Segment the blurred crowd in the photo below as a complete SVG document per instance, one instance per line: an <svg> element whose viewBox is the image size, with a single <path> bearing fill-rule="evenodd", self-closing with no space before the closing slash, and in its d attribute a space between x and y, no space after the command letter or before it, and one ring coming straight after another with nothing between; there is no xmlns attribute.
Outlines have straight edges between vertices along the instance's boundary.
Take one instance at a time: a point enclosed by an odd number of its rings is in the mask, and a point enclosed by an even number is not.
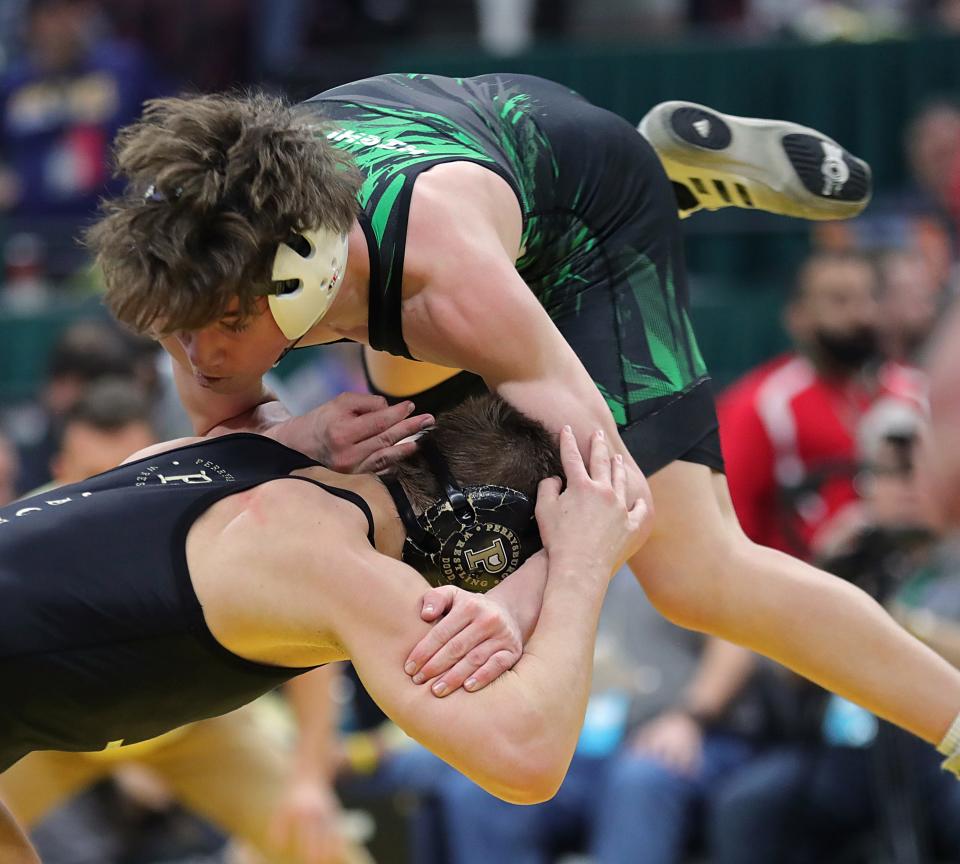
<svg viewBox="0 0 960 864"><path fill-rule="evenodd" d="M571 773L554 801L523 809L497 801L398 733L375 709L349 668L327 671L310 685L328 726L317 731L294 721L297 696L271 698L238 712L114 754L34 754L0 778L0 795L29 826L48 864L119 864L298 861L271 850L318 825L319 789L334 785L344 804L333 830L348 838L343 861L365 861L364 842L380 862L539 864L567 858L606 864L748 864L919 864L960 861L960 786L939 771L935 753L855 707L734 646L678 629L655 614L629 573L614 580L598 636L593 694ZM920 108L904 139L911 180L901 190L887 190L879 215L813 229L809 257L783 280L783 325L792 349L748 372L719 396L721 431L733 504L750 538L816 563L864 588L950 661L960 663L960 540L943 534L923 498L920 449L926 407L923 365L939 317L957 292L960 267L960 102L945 98ZM0 307L22 315L63 292L91 292L84 252L71 240L111 182L107 158L113 136L151 96L180 88L219 89L252 81L280 81L292 67L330 46L409 35L470 37L498 55L523 51L535 40L559 34L712 32L752 39L778 32L802 39L873 38L923 28L960 31L958 0L619 0L592 4L527 0L311 0L0 0L0 203L3 268ZM166 356L95 311L60 332L35 400L0 407L0 503L103 471L150 443L191 432L175 397ZM293 373L271 384L295 411L365 386L355 345L308 352ZM324 769L305 779L299 760L307 735L325 735Z"/></svg>

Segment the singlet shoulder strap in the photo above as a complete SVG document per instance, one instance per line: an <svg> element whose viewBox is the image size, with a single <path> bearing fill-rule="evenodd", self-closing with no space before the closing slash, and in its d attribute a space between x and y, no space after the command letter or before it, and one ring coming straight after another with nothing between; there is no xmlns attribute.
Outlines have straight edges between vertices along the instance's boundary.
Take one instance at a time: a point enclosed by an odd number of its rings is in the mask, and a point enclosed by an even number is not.
<svg viewBox="0 0 960 864"><path fill-rule="evenodd" d="M412 178L404 177L399 199L395 202L379 236L366 212L359 210L358 219L368 244L370 263L370 275L368 309L368 337L371 348L413 360L402 334L402 285L409 206L413 185Z"/></svg>
<svg viewBox="0 0 960 864"><path fill-rule="evenodd" d="M291 474L288 479L302 480L317 486L330 494L349 502L359 508L366 518L368 525L367 538L371 546L375 547L375 526L371 509L363 497L352 491L328 485L312 478L299 475Z"/></svg>

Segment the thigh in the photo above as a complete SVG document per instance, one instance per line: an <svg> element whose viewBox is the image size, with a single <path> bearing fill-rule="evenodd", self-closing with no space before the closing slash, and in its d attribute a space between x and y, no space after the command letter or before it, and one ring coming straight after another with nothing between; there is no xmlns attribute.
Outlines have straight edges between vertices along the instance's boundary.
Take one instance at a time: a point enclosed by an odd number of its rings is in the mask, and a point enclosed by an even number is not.
<svg viewBox="0 0 960 864"><path fill-rule="evenodd" d="M265 854L269 852L269 830L272 817L283 793L290 766L288 749L282 735L263 719L256 706L247 706L226 715L192 724L168 745L145 756L143 761L166 782L179 801L218 826L231 836L245 841Z"/></svg>
<svg viewBox="0 0 960 864"><path fill-rule="evenodd" d="M653 529L648 540L628 563L655 608L673 622L687 628L718 634L733 641L743 621L743 611L731 587L742 588L747 576L756 580L756 573L743 569L746 556L751 548L723 494L725 478L708 467L677 459L649 479L654 509Z"/></svg>
<svg viewBox="0 0 960 864"><path fill-rule="evenodd" d="M730 519L715 481L716 475L708 467L684 461L675 461L649 479L655 511L654 525L649 539L628 563L654 604L662 613L695 595L698 609L721 612L715 605L720 599L725 562L743 536ZM700 621L682 621L685 626L702 629Z"/></svg>
<svg viewBox="0 0 960 864"><path fill-rule="evenodd" d="M50 751L36 751L24 757L0 776L0 796L20 823L28 828L37 823L56 806L110 773L111 765L88 758L84 754Z"/></svg>

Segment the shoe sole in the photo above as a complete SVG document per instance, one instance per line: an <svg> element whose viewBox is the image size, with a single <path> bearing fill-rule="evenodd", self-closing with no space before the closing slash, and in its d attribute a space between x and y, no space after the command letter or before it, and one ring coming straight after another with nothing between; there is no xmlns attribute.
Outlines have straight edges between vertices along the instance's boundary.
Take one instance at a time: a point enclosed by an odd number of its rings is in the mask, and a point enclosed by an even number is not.
<svg viewBox="0 0 960 864"><path fill-rule="evenodd" d="M867 163L848 153L831 139L817 131L790 122L738 117L724 114L696 103L673 101L654 106L637 127L653 146L672 180L686 184L704 208L713 210L733 206L764 210L790 216L814 220L849 219L863 211L871 196L871 172Z"/></svg>

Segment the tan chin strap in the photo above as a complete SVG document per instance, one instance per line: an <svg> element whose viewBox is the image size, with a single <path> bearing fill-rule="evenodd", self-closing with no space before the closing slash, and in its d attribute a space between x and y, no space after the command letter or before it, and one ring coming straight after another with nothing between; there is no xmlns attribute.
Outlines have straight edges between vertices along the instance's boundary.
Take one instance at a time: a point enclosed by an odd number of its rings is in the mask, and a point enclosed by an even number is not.
<svg viewBox="0 0 960 864"><path fill-rule="evenodd" d="M344 277L348 251L347 235L324 228L303 231L302 236L310 246L308 255L303 255L287 243L280 243L274 258L271 276L274 283L298 283L292 290L269 294L268 299L270 311L284 336L292 340L298 340L324 316L335 298Z"/></svg>

